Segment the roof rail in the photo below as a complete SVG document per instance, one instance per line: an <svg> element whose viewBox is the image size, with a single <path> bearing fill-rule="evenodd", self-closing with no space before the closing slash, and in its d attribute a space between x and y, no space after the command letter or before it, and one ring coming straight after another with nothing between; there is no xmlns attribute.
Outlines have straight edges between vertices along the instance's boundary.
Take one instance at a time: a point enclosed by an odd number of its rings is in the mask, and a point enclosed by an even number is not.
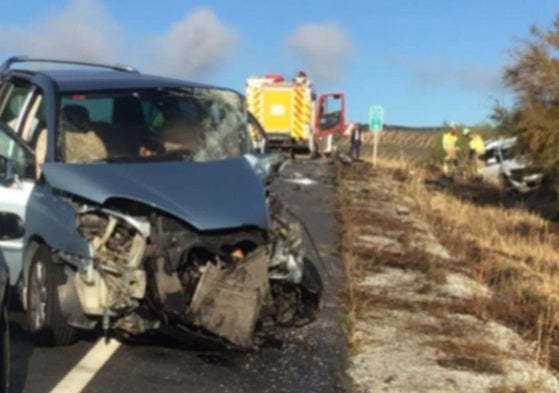
<svg viewBox="0 0 559 393"><path fill-rule="evenodd" d="M89 67L95 67L111 69L117 71L131 72L138 73L139 71L133 67L125 65L118 65L120 64L111 65L89 62L56 59L40 58L34 58L26 56L13 56L4 61L0 66L0 73L4 72L10 69L13 64L18 63L32 62L33 63L43 63L64 64L68 64Z"/></svg>

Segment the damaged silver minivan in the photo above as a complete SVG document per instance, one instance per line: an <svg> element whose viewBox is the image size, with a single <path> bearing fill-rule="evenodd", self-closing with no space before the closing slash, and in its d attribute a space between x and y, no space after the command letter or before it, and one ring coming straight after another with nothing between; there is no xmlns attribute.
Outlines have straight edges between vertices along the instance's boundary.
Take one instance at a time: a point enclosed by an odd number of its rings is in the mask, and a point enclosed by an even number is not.
<svg viewBox="0 0 559 393"><path fill-rule="evenodd" d="M274 168L251 154L253 146L247 127L247 115L242 95L232 90L142 74L129 67L17 57L9 59L1 66L0 112L0 206L24 218L25 237L1 244L12 273L12 285L18 285L30 328L36 342L45 345L62 345L74 342L80 329L116 331L133 336L152 331L193 334L242 349L254 346L257 335L271 326L298 326L312 321L321 300L322 283L318 268L303 254L301 225L267 188L267 169Z"/></svg>
<svg viewBox="0 0 559 393"><path fill-rule="evenodd" d="M541 187L543 182L543 171L531 162L527 156L518 153L517 144L518 142L516 137L497 137L486 140L485 144L483 178L485 182L496 185L508 192L512 192L522 194L535 190Z"/></svg>

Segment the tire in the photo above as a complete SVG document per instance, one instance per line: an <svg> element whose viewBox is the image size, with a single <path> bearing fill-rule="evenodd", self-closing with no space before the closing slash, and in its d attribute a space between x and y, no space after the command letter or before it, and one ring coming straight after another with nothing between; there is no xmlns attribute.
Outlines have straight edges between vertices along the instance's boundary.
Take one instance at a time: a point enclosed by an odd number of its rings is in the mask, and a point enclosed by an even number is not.
<svg viewBox="0 0 559 393"><path fill-rule="evenodd" d="M499 179L498 184L499 184L499 188L505 192L509 189L510 185L509 181L505 174L504 173L500 173L499 175Z"/></svg>
<svg viewBox="0 0 559 393"><path fill-rule="evenodd" d="M509 179L504 173L501 173L499 179L499 187L501 191L502 194L506 196L515 196L517 195L517 191L514 186Z"/></svg>
<svg viewBox="0 0 559 393"><path fill-rule="evenodd" d="M75 342L79 331L67 323L61 311L57 288L61 284L65 283L66 277L63 270L63 266L53 263L50 250L44 245L40 245L33 256L29 272L27 284L27 321L34 343L41 346L49 346L68 345Z"/></svg>
<svg viewBox="0 0 559 393"><path fill-rule="evenodd" d="M0 311L0 361L1 359L0 368L1 366L0 375L0 393L7 393L9 390L10 359L10 350L9 329L9 325L7 311L5 304Z"/></svg>

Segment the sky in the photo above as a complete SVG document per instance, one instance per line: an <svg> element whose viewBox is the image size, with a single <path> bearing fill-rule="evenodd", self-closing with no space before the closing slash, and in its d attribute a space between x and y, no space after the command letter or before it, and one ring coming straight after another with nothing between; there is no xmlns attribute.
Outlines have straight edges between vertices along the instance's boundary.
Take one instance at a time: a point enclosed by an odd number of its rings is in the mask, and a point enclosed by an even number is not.
<svg viewBox="0 0 559 393"><path fill-rule="evenodd" d="M366 124L371 105L384 107L384 124L418 127L439 126L448 121L469 125L487 122L495 101L509 106L515 97L502 85L503 68L512 61L511 50L518 47L520 40L529 38L530 27L534 25L544 30L549 29L559 10L559 1L554 0L288 0L281 2L254 0L235 1L211 0L203 2L184 0L141 1L137 0L2 0L0 19L0 60L15 55L40 56L132 65L145 73L163 75L233 88L243 93L246 78L253 75L280 74L290 80L298 70L304 70L310 77L317 93L340 92L345 93L347 117Z"/></svg>

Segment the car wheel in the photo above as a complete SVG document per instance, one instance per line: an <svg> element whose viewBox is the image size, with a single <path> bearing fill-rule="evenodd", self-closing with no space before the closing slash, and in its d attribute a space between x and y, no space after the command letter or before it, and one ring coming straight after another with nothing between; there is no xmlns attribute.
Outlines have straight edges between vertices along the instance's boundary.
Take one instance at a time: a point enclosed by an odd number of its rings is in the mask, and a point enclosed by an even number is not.
<svg viewBox="0 0 559 393"><path fill-rule="evenodd" d="M504 191L506 191L508 188L510 184L507 177L504 173L500 173L499 176L498 180L499 188Z"/></svg>
<svg viewBox="0 0 559 393"><path fill-rule="evenodd" d="M508 176L503 173L500 174L499 183L499 187L503 195L512 196L516 196L518 195L518 191L515 185L510 179Z"/></svg>
<svg viewBox="0 0 559 393"><path fill-rule="evenodd" d="M9 385L10 361L9 331L9 324L8 320L6 307L4 306L2 310L0 310L0 358L1 362L0 379L0 392L7 393Z"/></svg>
<svg viewBox="0 0 559 393"><path fill-rule="evenodd" d="M50 250L46 246L40 245L32 258L27 285L27 319L29 328L35 343L39 345L51 346L56 345L68 345L76 341L78 330L67 323L61 312L57 287L65 282L66 278L63 270L63 266L53 263Z"/></svg>

